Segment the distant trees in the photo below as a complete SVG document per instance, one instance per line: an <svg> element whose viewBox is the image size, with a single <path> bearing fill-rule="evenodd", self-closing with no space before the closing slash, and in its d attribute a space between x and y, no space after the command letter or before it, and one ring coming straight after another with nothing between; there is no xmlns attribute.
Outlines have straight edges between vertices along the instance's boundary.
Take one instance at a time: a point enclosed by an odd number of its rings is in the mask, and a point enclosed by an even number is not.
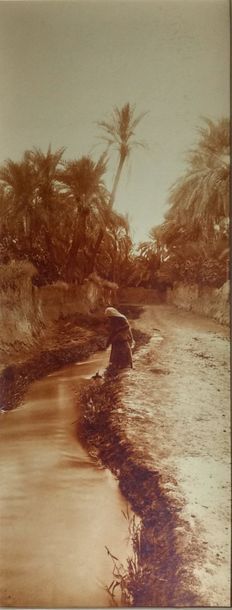
<svg viewBox="0 0 232 610"><path fill-rule="evenodd" d="M128 277L128 283L133 286L137 287L138 286L154 288L157 284L157 272L160 266L160 254L155 242L153 241L149 241L147 242L143 242L138 246L137 250L134 254L131 269L130 277Z"/></svg>

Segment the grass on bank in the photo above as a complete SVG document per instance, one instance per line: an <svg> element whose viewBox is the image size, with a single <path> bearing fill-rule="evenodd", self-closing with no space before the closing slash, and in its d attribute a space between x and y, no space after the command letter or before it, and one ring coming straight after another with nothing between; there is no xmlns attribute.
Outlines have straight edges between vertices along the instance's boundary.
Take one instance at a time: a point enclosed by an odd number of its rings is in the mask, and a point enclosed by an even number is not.
<svg viewBox="0 0 232 610"><path fill-rule="evenodd" d="M131 516L127 507L127 512L122 511L123 515L127 521L128 525L129 538L131 545L132 555L127 558L126 566L106 547L105 546L107 553L111 559L113 564L112 572L113 576L113 579L110 585L105 587L113 607L118 606L118 602L120 601L120 606L130 607L133 605L134 591L138 586L138 582L143 579L143 570L139 560L140 558L140 546L141 524L134 514ZM118 595L120 596L120 600L118 600Z"/></svg>
<svg viewBox="0 0 232 610"><path fill-rule="evenodd" d="M198 584L194 575L194 563L201 560L195 536L182 514L184 502L176 496L173 481L165 481L159 472L146 467L137 455L135 443L131 444L126 437L126 412L122 401L123 391L122 377L119 373L113 378L95 378L84 388L78 398L78 408L82 407L82 415L78 423L78 436L91 456L96 459L113 473L117 477L122 494L140 520L140 524L138 530L135 522L130 523L130 528L133 552L132 557L127 559L127 565L123 566L119 558L115 557L112 549L107 549L113 564L113 578L107 589L113 605L120 592L122 606L139 607L191 607L204 605L197 590Z"/></svg>

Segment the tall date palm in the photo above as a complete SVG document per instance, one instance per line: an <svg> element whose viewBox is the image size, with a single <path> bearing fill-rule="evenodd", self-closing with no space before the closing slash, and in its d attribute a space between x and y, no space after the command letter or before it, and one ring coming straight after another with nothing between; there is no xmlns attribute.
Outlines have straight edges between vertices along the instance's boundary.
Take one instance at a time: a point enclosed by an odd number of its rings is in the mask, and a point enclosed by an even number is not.
<svg viewBox="0 0 232 610"><path fill-rule="evenodd" d="M101 137L107 144L107 150L111 147L117 151L118 155L118 163L113 183L110 201L110 206L113 207L119 182L123 168L133 148L138 146L145 147L144 143L135 139L135 129L142 119L146 114L146 112L142 113L136 117L135 114L135 107L127 103L120 110L117 106L113 110L111 121L104 121L98 122L98 126L103 130L103 134Z"/></svg>

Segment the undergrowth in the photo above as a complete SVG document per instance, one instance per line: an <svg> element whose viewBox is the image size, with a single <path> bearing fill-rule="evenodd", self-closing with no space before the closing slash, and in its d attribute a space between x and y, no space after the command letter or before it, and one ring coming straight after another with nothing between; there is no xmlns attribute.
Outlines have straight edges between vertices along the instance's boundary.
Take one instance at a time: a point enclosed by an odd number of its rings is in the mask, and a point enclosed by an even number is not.
<svg viewBox="0 0 232 610"><path fill-rule="evenodd" d="M139 528L133 520L129 524L133 552L125 567L113 553L113 548L107 551L113 562L113 580L107 588L112 604L116 603L115 597L118 590L121 594L120 605L136 607L190 607L202 605L202 601L197 593L197 584L193 570L196 557L199 561L199 550L196 545L196 541L188 523L182 516L183 502L173 494L173 480L170 490L159 471L149 469L138 461L136 447L131 445L125 434L126 415L122 399L123 391L121 374L118 374L112 378L95 377L83 390L77 401L82 404L82 416L78 423L78 437L93 458L99 461L117 477L122 493L136 515L140 518Z"/></svg>
<svg viewBox="0 0 232 610"><path fill-rule="evenodd" d="M132 607L134 595L134 590L138 587L138 583L142 576L143 571L140 562L140 544L141 524L134 514L131 516L127 507L127 512L122 511L123 515L127 521L128 527L131 550L131 554L127 559L126 565L123 565L119 558L117 558L106 546L107 555L111 558L113 565L112 569L113 579L109 586L105 587L111 601L113 607L118 606L118 600L117 593L119 593L120 599L120 606Z"/></svg>

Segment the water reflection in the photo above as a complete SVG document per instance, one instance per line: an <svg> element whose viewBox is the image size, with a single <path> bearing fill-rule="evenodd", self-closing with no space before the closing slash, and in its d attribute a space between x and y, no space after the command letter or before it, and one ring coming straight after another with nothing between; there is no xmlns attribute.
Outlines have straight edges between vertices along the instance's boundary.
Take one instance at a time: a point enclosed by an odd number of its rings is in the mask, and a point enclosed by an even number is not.
<svg viewBox="0 0 232 610"><path fill-rule="evenodd" d="M0 602L1 606L47 607L109 606L109 599L103 587L112 581L111 563L103 547L107 546L124 561L129 554L127 525L122 514L125 507L116 482L108 471L96 467L76 439L74 420L78 417L73 398L78 387L83 381L105 367L108 361L108 354L101 352L87 362L69 366L32 385L21 407L2 416L0 433L1 451L0 473L1 481L0 513L1 523L1 548L0 569L1 573Z"/></svg>

